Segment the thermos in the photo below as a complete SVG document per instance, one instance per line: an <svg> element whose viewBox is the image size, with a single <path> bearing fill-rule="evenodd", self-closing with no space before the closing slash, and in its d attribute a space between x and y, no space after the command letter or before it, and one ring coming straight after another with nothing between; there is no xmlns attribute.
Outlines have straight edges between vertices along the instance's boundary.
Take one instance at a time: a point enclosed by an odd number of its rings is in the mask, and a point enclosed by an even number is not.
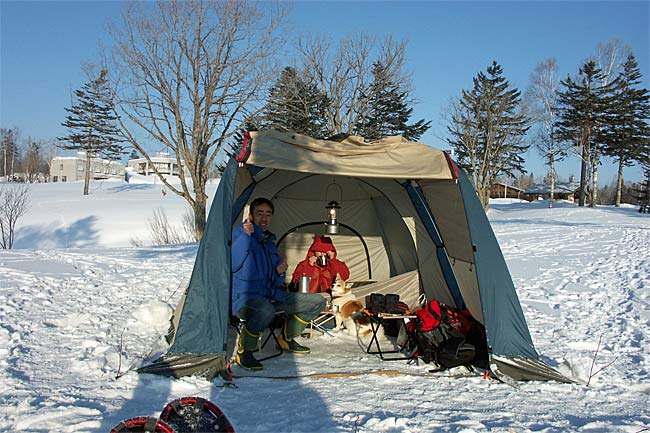
<svg viewBox="0 0 650 433"><path fill-rule="evenodd" d="M304 274L300 277L299 282L299 291L302 293L309 293L309 290L311 281L311 277L308 276Z"/></svg>

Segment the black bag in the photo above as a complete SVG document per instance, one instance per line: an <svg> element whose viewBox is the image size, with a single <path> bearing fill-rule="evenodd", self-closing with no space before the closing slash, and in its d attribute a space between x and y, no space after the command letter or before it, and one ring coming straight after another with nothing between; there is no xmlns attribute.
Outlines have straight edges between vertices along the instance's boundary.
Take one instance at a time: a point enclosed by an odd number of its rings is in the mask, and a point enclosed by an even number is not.
<svg viewBox="0 0 650 433"><path fill-rule="evenodd" d="M402 309L398 307L399 303L399 295L395 294L385 294L385 312L392 314L399 314L403 313Z"/></svg>
<svg viewBox="0 0 650 433"><path fill-rule="evenodd" d="M386 300L384 295L376 293L371 294L366 296L365 301L366 309L370 311L373 314L377 314L385 311L386 305Z"/></svg>
<svg viewBox="0 0 650 433"><path fill-rule="evenodd" d="M457 366L470 364L474 360L476 355L475 347L469 343L462 337L452 337L442 343L438 349L436 363L441 366L447 368L452 368Z"/></svg>

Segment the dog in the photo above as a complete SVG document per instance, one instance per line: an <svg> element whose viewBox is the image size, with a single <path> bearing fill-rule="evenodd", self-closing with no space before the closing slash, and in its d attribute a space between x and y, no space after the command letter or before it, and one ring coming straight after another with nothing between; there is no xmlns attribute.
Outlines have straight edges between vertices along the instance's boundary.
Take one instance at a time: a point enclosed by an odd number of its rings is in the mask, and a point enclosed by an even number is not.
<svg viewBox="0 0 650 433"><path fill-rule="evenodd" d="M349 335L367 336L371 331L370 324L370 320L363 312L364 306L346 285L345 281L337 278L332 286L332 308L335 313L336 326L334 329L338 331L345 329Z"/></svg>

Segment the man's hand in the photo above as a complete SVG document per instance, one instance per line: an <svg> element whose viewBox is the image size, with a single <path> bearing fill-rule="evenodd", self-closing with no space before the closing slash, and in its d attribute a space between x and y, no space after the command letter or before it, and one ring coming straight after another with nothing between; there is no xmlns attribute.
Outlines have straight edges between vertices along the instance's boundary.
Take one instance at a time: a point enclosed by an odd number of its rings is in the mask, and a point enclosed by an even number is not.
<svg viewBox="0 0 650 433"><path fill-rule="evenodd" d="M315 266L317 261L317 257L314 255L313 255L308 258L308 262L310 266Z"/></svg>
<svg viewBox="0 0 650 433"><path fill-rule="evenodd" d="M327 251L327 254L330 260L335 259L336 257L336 253L333 251Z"/></svg>
<svg viewBox="0 0 650 433"><path fill-rule="evenodd" d="M243 224L243 229L245 233L249 236L251 236L252 235L254 231L254 227L252 221L251 223L251 219L250 215L249 215L246 220Z"/></svg>
<svg viewBox="0 0 650 433"><path fill-rule="evenodd" d="M284 258L281 263L276 267L276 270L279 276L280 275L287 271L288 265L288 264L286 260Z"/></svg>

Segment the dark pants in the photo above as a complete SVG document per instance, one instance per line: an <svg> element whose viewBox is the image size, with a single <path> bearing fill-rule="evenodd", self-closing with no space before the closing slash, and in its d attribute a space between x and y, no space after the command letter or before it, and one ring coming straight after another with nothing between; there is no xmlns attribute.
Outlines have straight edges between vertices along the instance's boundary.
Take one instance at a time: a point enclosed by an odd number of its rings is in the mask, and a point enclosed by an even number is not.
<svg viewBox="0 0 650 433"><path fill-rule="evenodd" d="M250 299L236 312L236 316L246 321L246 326L249 331L256 334L266 329L274 318L276 312L283 311L288 314L295 314L304 321L310 321L326 308L326 300L322 295L313 293L302 293L288 292L286 302L272 302L267 299L263 298Z"/></svg>

